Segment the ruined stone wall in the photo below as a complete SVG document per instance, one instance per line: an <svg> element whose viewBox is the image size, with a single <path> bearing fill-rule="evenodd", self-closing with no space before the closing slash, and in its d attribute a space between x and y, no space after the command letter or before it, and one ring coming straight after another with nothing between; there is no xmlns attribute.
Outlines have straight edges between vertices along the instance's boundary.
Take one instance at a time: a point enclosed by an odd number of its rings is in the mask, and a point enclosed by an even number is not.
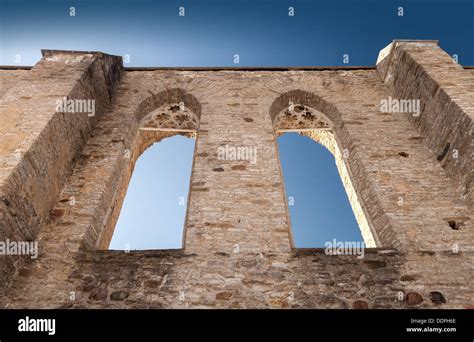
<svg viewBox="0 0 474 342"><path fill-rule="evenodd" d="M121 61L119 57L91 53L71 54L56 53L52 54L45 52L43 59L27 73L15 71L2 84L3 94L0 104L0 113L2 120L0 127L0 208L0 240L30 241L36 238L43 221L47 217L73 168L77 157L88 139L96 122L109 105L115 85L120 77ZM56 101L63 98L92 99L96 100L96 116L89 116L85 114L65 113L56 110ZM0 281L7 284L14 269L15 258L3 257L0 261Z"/></svg>
<svg viewBox="0 0 474 342"><path fill-rule="evenodd" d="M408 115L410 119L423 135L423 143L431 149L446 172L454 181L463 198L472 201L474 188L474 154L473 129L474 110L472 104L474 78L471 70L465 70L457 63L433 41L421 41L415 42L395 41L386 48L387 57L385 62L381 61L378 68L382 74L383 80L390 87L394 97L410 99L420 99L422 108L422 115L418 116ZM462 217L457 220L464 225Z"/></svg>
<svg viewBox="0 0 474 342"><path fill-rule="evenodd" d="M42 183L30 185L28 174L35 169L27 164L12 189L43 187L27 194L25 204L42 210L19 209L20 216L33 220L37 227L32 231L30 222L20 220L12 226L10 203L20 202L14 193L1 189L0 219L3 236L12 236L8 227L30 230L39 241L40 255L37 260L17 260L4 275L6 282L0 302L4 307L165 307L242 307L370 308L435 307L465 308L474 306L474 292L469 283L473 275L473 228L468 176L464 173L472 162L472 131L472 72L455 66L463 81L459 89L454 78L449 85L437 81L436 71L451 67L440 48L405 42L406 49L415 49L418 59L390 58L390 48L380 55L378 69L237 70L129 70L121 73L120 61L99 53L48 52L40 63L20 79L4 93L1 109L30 123L38 114L22 98L35 91L45 111L51 110L44 101L44 89L62 87L49 95L62 95L71 86L96 87L105 100L102 112L89 127L90 134L65 134L81 125L81 119L61 120L63 126L52 126L51 134L78 153L63 151L52 159L48 151L41 150L36 156L37 164L62 171L58 177L35 178ZM289 130L318 130L317 120L294 121L294 126L277 127L274 118L290 104L310 107L322 115L344 154L343 162L358 203L379 249L367 249L364 257L325 254L320 250L298 250L293 247L290 222L275 136ZM196 140L182 251L124 252L107 250L136 159L151 143L175 134L183 134ZM433 151L436 138L405 113L384 113L380 111L381 100L410 94L400 93L412 76L410 62L421 72L436 64L430 77L410 80L426 104L419 120L431 121L425 117L442 114L439 110L427 111L439 99L426 89L435 81L439 94L446 87L447 101L457 108L466 125L455 125L452 130L462 151L462 171L447 168ZM10 152L20 146L21 130L2 124L0 137L1 175L12 178L16 169L4 167ZM225 145L257 148L257 162L218 159L218 148ZM69 60L102 65L103 78L110 81L100 83L81 67L74 69ZM19 82L26 77L43 87L33 88ZM394 83L388 82L385 70L394 75ZM71 77L68 81L54 79L58 75ZM47 126L36 129L47 137ZM54 123L54 116L45 117L45 123ZM13 112L13 103L21 103L21 108ZM20 75L15 71L5 70L3 74ZM184 109L187 115L180 117L176 112ZM13 138L5 138L9 127Z"/></svg>
<svg viewBox="0 0 474 342"><path fill-rule="evenodd" d="M28 69L23 70L21 69L0 69L0 97L4 95L11 87L13 87L18 80L25 76L29 73Z"/></svg>

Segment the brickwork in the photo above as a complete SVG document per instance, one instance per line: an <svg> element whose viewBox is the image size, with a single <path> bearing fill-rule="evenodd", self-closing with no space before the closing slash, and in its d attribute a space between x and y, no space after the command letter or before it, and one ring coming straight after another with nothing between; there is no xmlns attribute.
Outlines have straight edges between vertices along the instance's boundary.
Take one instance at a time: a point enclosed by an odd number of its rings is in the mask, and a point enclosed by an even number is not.
<svg viewBox="0 0 474 342"><path fill-rule="evenodd" d="M43 59L30 70L0 70L2 124L0 130L0 237L4 240L38 239L40 254L37 260L0 255L1 292L0 303L3 307L226 308L337 308L472 307L474 303L473 279L472 169L472 134L474 73L454 63L434 42L404 42L395 42L380 53L377 69L363 68L358 69L268 70L123 70L120 59L100 53L45 51ZM329 255L318 249L294 249L276 138L288 131L298 131L325 145L335 156L337 165L368 247L363 258L347 255ZM177 133L196 140L182 250L129 252L107 251L136 160L152 144ZM66 96L70 98L95 98L98 112L92 117L79 113L55 113L51 100ZM391 97L421 99L422 111L416 119L409 113L388 113L380 110L380 102ZM217 151L223 146L256 148L256 161L221 159ZM453 159L452 148L459 152Z"/></svg>

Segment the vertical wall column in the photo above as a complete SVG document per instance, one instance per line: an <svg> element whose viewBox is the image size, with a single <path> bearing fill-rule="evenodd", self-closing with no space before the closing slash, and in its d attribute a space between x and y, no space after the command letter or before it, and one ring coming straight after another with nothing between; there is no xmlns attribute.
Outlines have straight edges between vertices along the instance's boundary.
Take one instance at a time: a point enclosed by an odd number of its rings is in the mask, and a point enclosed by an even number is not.
<svg viewBox="0 0 474 342"><path fill-rule="evenodd" d="M472 203L474 194L474 143L472 134L474 115L474 74L471 70L467 70L457 63L443 50L439 47L436 41L405 41L395 40L380 52L377 63L377 67L382 79L390 88L393 97L400 99L420 100L420 115L409 115L410 120L421 131L424 141L429 147L455 184L462 198Z"/></svg>
<svg viewBox="0 0 474 342"><path fill-rule="evenodd" d="M288 215L283 188L283 181L279 163L277 148L271 120L268 113L270 96L258 96L259 90L255 89L239 80L239 74L225 76L225 84L215 84L216 91L211 97L200 100L203 105L191 179L190 195L184 245L186 251L201 254L218 252L230 254L235 253L285 252L291 251L291 240Z"/></svg>
<svg viewBox="0 0 474 342"><path fill-rule="evenodd" d="M120 57L106 55L98 52L85 53L62 51L43 51L43 58L27 74L5 93L0 102L0 114L2 121L0 128L0 240L27 241L35 239L41 224L50 211L73 168L75 159L89 137L94 124L109 105L114 87L119 81L122 67ZM12 257L2 256L0 260L0 277L2 284L14 270ZM63 99L64 105L61 109L58 105ZM80 100L80 102L72 102L68 100ZM94 111L88 111L93 105Z"/></svg>

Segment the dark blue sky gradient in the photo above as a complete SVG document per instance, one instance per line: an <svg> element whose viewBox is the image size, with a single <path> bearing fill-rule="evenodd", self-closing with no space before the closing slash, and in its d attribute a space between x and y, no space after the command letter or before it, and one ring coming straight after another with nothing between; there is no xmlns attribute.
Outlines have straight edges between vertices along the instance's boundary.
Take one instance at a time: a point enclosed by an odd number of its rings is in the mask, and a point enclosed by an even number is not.
<svg viewBox="0 0 474 342"><path fill-rule="evenodd" d="M473 25L474 5L472 0L436 1L419 0L405 1L301 1L259 0L215 1L208 0L174 1L129 0L101 1L86 0L80 1L51 0L47 1L1 0L0 14L2 30L0 64L13 65L15 54L21 54L21 65L32 65L40 59L40 49L98 50L117 55L130 54L130 66L234 66L233 59L234 54L240 54L240 66L282 66L343 65L342 54L349 53L349 65L374 65L379 51L394 39L438 39L442 48L452 54L457 54L461 64L474 66ZM186 10L186 17L178 17L178 9L182 5ZM69 6L76 6L76 17L69 17ZM295 7L295 17L288 17L288 6ZM404 17L399 17L396 10L400 6L404 6Z"/></svg>

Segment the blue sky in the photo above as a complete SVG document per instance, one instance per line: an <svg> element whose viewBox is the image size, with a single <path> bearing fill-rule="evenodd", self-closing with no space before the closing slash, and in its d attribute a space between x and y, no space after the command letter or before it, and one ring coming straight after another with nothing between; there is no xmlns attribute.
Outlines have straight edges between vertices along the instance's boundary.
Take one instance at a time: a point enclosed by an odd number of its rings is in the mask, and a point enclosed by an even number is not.
<svg viewBox="0 0 474 342"><path fill-rule="evenodd" d="M122 208L110 246L111 249L145 249L168 248L181 248L184 223L195 140L178 135L173 137L164 139L146 150L137 161Z"/></svg>
<svg viewBox="0 0 474 342"><path fill-rule="evenodd" d="M425 0L401 1L382 0L359 1L238 0L230 1L191 0L187 1L133 0L113 0L108 1L86 0L69 1L65 0L0 0L2 5L0 14L2 31L0 64L6 65L15 64L15 55L21 55L21 64L32 65L40 59L40 49L98 50L117 55L130 55L130 66L232 66L234 53L240 54L240 66L269 66L342 65L342 54L349 53L349 65L374 65L379 51L395 38L426 39L439 39L441 46L451 54L457 54L461 64L474 65L473 31L474 4L472 0L429 1ZM179 6L185 6L185 17L178 17ZM295 8L295 17L289 17L287 9L291 6ZM76 17L69 16L69 9L73 5L76 9ZM404 17L397 16L398 6L404 7Z"/></svg>
<svg viewBox="0 0 474 342"><path fill-rule="evenodd" d="M287 197L293 197L293 205L289 205L290 215L295 245L299 247L323 247L325 242L335 239L339 241L363 241L361 234L354 216L339 174L336 167L334 157L326 148L307 137L302 136L296 133L286 133L278 138L278 143Z"/></svg>
<svg viewBox="0 0 474 342"><path fill-rule="evenodd" d="M474 66L474 0L353 1L247 0L223 1L197 0L184 1L130 0L101 1L85 0L70 1L66 0L44 1L0 0L0 65L34 65L41 57L40 49L97 50L112 54L131 57L127 66L330 66L343 65L343 54L349 54L349 65L374 65L379 51L394 39L437 39L448 53L458 55L459 63ZM164 140L147 151L139 160L131 182L111 248L122 249L127 242L131 248L180 248L185 209L178 201L179 195L187 198L194 140L177 137ZM300 247L322 246L327 239L352 240L361 239L331 156L325 149L306 138L288 134L278 139L287 193L295 198L295 205L290 208L296 245ZM179 6L185 7L185 17L178 16ZM76 15L72 18L68 12L71 6L75 7ZM295 17L288 16L289 6L294 7ZM234 54L240 54L240 64L234 64ZM404 16L397 15L399 6L403 7ZM181 159L172 158L180 154Z"/></svg>

